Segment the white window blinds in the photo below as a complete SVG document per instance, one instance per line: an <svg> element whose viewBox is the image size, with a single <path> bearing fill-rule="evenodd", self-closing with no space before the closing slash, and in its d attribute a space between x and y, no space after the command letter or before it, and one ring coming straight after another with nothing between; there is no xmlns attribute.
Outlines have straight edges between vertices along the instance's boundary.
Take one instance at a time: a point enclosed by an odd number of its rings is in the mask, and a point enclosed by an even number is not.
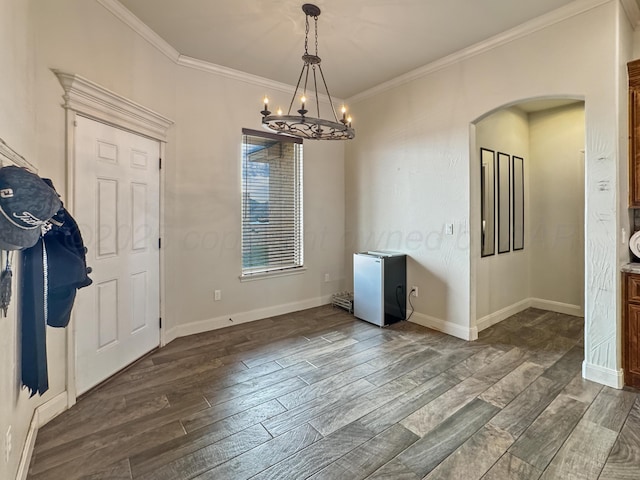
<svg viewBox="0 0 640 480"><path fill-rule="evenodd" d="M299 268L303 266L303 184L302 139L279 136L243 128L242 159L242 276Z"/></svg>

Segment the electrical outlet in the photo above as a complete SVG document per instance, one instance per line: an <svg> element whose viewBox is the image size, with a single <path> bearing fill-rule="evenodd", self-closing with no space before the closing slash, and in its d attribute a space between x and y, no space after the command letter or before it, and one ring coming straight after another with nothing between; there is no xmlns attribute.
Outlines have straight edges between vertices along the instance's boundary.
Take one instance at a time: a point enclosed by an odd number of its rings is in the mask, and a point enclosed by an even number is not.
<svg viewBox="0 0 640 480"><path fill-rule="evenodd" d="M214 293L214 300L216 301L220 301L221 299L221 290L215 290Z"/></svg>
<svg viewBox="0 0 640 480"><path fill-rule="evenodd" d="M12 435L11 426L9 426L5 437L5 463L9 463L10 458L12 450Z"/></svg>
<svg viewBox="0 0 640 480"><path fill-rule="evenodd" d="M418 288L417 286L412 286L411 289L411 295L415 296L413 297L417 297L419 296L418 293L419 293Z"/></svg>
<svg viewBox="0 0 640 480"><path fill-rule="evenodd" d="M329 282L330 280L330 275L329 273L325 273L324 276L324 282Z"/></svg>

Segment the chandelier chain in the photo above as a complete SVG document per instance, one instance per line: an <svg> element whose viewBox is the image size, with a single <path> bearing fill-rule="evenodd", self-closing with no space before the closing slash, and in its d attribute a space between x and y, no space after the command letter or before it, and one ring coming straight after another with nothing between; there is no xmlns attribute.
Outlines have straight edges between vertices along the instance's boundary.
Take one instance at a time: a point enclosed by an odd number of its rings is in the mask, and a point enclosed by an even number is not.
<svg viewBox="0 0 640 480"><path fill-rule="evenodd" d="M315 21L315 25L314 27L315 33L315 55L318 56L318 17L316 16L314 17Z"/></svg>
<svg viewBox="0 0 640 480"><path fill-rule="evenodd" d="M309 54L308 53L308 41L309 27L309 23L308 16L309 15L305 16L305 46L304 44L305 51L305 55ZM316 36L317 34L317 29L316 31Z"/></svg>

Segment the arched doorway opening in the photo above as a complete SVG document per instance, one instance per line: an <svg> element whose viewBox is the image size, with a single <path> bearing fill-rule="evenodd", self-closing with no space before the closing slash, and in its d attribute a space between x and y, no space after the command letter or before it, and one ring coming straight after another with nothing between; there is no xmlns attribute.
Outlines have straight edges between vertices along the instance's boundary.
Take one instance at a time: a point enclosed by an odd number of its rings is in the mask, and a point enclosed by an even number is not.
<svg viewBox="0 0 640 480"><path fill-rule="evenodd" d="M472 319L479 332L530 307L584 318L585 304L585 104L583 99L575 97L547 97L514 102L486 113L471 125L471 265Z"/></svg>

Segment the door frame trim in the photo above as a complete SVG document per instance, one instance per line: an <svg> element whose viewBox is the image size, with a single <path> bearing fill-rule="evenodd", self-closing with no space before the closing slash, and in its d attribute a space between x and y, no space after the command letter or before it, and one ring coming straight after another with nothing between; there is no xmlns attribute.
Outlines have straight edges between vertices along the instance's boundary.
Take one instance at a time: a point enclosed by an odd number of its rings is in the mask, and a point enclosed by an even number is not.
<svg viewBox="0 0 640 480"><path fill-rule="evenodd" d="M66 203L66 208L73 213L75 209L75 135L76 119L78 115L158 141L160 145L160 158L165 159L168 129L174 124L172 120L148 108L110 90L79 75L52 69L64 90L62 106L65 110ZM66 383L67 409L73 406L77 400L76 377L76 341L74 315L72 311L71 323L66 333L67 362ZM160 189L159 208L160 236L165 237L164 223L165 209L165 169L159 169L159 185ZM165 319L165 287L164 276L166 259L162 247L159 252L160 264L159 292L160 298L159 312L161 317ZM166 328L160 326L160 347L166 344Z"/></svg>

